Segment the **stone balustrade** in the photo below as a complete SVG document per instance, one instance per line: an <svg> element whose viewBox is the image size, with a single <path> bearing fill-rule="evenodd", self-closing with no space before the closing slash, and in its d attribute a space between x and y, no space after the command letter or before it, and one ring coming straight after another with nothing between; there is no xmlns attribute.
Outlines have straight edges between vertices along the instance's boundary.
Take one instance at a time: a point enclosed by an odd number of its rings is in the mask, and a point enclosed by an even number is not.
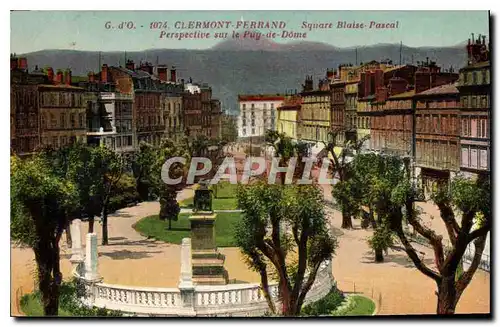
<svg viewBox="0 0 500 327"><path fill-rule="evenodd" d="M85 266L81 269L75 269L74 273L84 286L85 290L85 295L82 300L85 305L114 310L118 310L126 314L142 316L152 315L159 316L263 316L268 310L268 304L258 283L246 283L222 285L195 285L191 284L192 272L187 265L190 264L190 254L191 244L189 239L184 239L181 248L181 276L178 288L160 288L127 286L102 283L96 270L97 250L95 239L95 234L88 234L87 241L88 246L85 260L80 259ZM334 285L331 262L329 259L323 263L318 271L315 281L305 298L305 304L316 301L325 296ZM277 283L271 283L268 288L277 308L279 308L278 287ZM85 274L77 274L82 270Z"/></svg>

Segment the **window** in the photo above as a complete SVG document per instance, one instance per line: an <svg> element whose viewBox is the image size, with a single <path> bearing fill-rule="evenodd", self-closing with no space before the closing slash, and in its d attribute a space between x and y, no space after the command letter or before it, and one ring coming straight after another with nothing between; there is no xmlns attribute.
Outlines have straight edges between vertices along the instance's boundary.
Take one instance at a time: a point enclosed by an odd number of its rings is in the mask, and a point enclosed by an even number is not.
<svg viewBox="0 0 500 327"><path fill-rule="evenodd" d="M251 107L252 110L255 109L255 103L254 105L252 102Z"/></svg>
<svg viewBox="0 0 500 327"><path fill-rule="evenodd" d="M52 113L50 113L50 118L51 126L49 127L56 128L57 126L57 121L54 114Z"/></svg>
<svg viewBox="0 0 500 327"><path fill-rule="evenodd" d="M487 150L485 149L480 149L479 166L480 169L487 169L488 167L488 157Z"/></svg>
<svg viewBox="0 0 500 327"><path fill-rule="evenodd" d="M243 135L246 136L246 129L243 129Z"/></svg>
<svg viewBox="0 0 500 327"><path fill-rule="evenodd" d="M242 110L245 110L246 108L246 104L242 104Z"/></svg>
<svg viewBox="0 0 500 327"><path fill-rule="evenodd" d="M252 129L252 135L256 134L255 133L255 129L253 127Z"/></svg>
<svg viewBox="0 0 500 327"><path fill-rule="evenodd" d="M472 75L472 84L477 84L477 72L473 72Z"/></svg>
<svg viewBox="0 0 500 327"><path fill-rule="evenodd" d="M82 129L85 125L85 121L84 114L82 113L79 114L80 127L82 127Z"/></svg>
<svg viewBox="0 0 500 327"><path fill-rule="evenodd" d="M76 118L74 113L71 113L70 116L71 123L71 127L74 128L76 124Z"/></svg>
<svg viewBox="0 0 500 327"><path fill-rule="evenodd" d="M477 168L478 160L478 150L473 148L470 152L470 167L473 168Z"/></svg>
<svg viewBox="0 0 500 327"><path fill-rule="evenodd" d="M477 106L477 98L476 96L472 96L471 106L472 108L476 108Z"/></svg>

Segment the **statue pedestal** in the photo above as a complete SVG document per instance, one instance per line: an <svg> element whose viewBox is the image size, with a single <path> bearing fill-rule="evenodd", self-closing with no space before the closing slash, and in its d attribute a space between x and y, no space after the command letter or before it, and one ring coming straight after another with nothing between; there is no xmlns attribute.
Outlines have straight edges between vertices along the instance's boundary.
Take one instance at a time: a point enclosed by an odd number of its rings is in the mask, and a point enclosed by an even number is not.
<svg viewBox="0 0 500 327"><path fill-rule="evenodd" d="M198 212L189 217L191 223L192 263L192 267L193 283L197 285L225 285L228 281L227 272L224 268L225 257L217 251L215 236L215 226L216 214L209 212Z"/></svg>

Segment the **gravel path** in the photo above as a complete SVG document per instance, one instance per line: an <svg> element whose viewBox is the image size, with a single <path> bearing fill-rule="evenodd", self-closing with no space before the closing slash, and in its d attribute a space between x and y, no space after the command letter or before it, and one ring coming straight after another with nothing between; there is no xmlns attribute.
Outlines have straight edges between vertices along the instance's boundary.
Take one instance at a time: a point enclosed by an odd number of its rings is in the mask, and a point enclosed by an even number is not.
<svg viewBox="0 0 500 327"><path fill-rule="evenodd" d="M329 220L339 240L339 247L333 263L333 272L340 288L348 292L357 291L373 298L380 307L379 314L405 314L434 313L436 304L435 284L413 267L402 250L390 250L384 263L376 264L365 240L371 232L360 229L358 220L354 222L355 230L340 230L341 216L338 212L329 210ZM133 207L120 210L109 217L109 226L110 244L106 246L99 246L99 270L106 283L159 287L175 287L179 281L180 261L180 246L153 241L142 236L133 229L133 224L143 217L159 213L159 204L155 202L146 202ZM19 316L18 300L21 295L33 291L34 256L31 250L11 247L11 313ZM489 312L490 296L490 275L479 270L464 293L456 311L462 313L479 312ZM227 256L225 265L231 279L248 282L259 282L258 275L247 268L237 248L220 248L221 252ZM61 259L61 267L65 278L70 277L69 251L63 245ZM431 264L433 256L429 249L421 247L417 249L424 253L426 262ZM193 196L192 189L187 189L180 193L178 199L182 200ZM96 221L95 228L100 243L100 224ZM82 224L82 235L86 234L86 224Z"/></svg>

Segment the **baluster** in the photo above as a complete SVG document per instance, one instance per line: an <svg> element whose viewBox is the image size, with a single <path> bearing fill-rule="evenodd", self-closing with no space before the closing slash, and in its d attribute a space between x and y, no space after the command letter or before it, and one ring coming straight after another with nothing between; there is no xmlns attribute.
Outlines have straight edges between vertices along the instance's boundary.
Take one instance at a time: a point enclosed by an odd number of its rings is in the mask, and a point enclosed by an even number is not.
<svg viewBox="0 0 500 327"><path fill-rule="evenodd" d="M209 294L208 296L208 293L203 293L203 305L207 305L209 303L208 298Z"/></svg>
<svg viewBox="0 0 500 327"><path fill-rule="evenodd" d="M164 306L166 303L166 294L164 293L160 293L160 306Z"/></svg>
<svg viewBox="0 0 500 327"><path fill-rule="evenodd" d="M147 303L148 305L152 305L153 303L153 294L151 293L147 293Z"/></svg>
<svg viewBox="0 0 500 327"><path fill-rule="evenodd" d="M159 293L155 293L154 295L155 299L155 306L160 306L161 304L160 295Z"/></svg>
<svg viewBox="0 0 500 327"><path fill-rule="evenodd" d="M212 304L216 304L215 301L215 296L217 295L213 292L211 292L209 296L209 300L210 302L208 303Z"/></svg>
<svg viewBox="0 0 500 327"><path fill-rule="evenodd" d="M230 301L231 303L235 303L235 291L231 291L230 294Z"/></svg>
<svg viewBox="0 0 500 327"><path fill-rule="evenodd" d="M222 304L223 302L223 292L218 292L217 295L217 304Z"/></svg>
<svg viewBox="0 0 500 327"><path fill-rule="evenodd" d="M225 304L229 303L230 298L229 293L230 292L226 291L224 293L224 302Z"/></svg>

